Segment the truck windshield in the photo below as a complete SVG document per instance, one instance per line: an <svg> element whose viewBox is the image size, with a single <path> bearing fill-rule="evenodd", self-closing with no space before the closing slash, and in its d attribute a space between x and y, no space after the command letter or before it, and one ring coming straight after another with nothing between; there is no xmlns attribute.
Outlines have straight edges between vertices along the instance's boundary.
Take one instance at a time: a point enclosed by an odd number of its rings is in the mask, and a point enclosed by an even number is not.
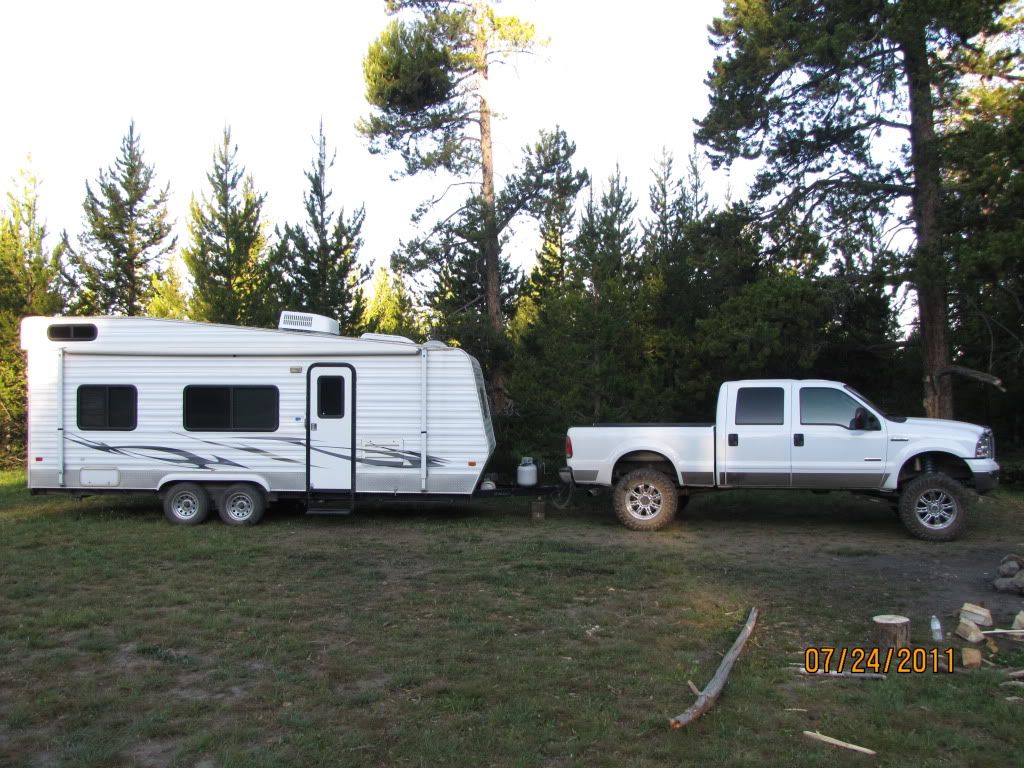
<svg viewBox="0 0 1024 768"><path fill-rule="evenodd" d="M893 422L902 423L906 421L906 417L899 416L895 416L888 414L867 397L848 385L843 384L845 389L886 419Z"/></svg>

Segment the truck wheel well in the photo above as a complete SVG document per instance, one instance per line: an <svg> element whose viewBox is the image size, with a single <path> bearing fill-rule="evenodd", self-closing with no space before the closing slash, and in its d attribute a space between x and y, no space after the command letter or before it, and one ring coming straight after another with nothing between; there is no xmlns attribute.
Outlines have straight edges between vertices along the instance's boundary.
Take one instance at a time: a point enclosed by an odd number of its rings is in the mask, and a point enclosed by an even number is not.
<svg viewBox="0 0 1024 768"><path fill-rule="evenodd" d="M965 484L972 480L973 474L970 468L963 459L948 453L938 452L926 452L912 457L905 462L901 468L898 479L898 486L901 488L914 478L926 473L941 473L953 478Z"/></svg>
<svg viewBox="0 0 1024 768"><path fill-rule="evenodd" d="M616 484L620 478L637 469L651 469L662 473L678 486L678 474L672 462L666 457L658 452L641 450L629 452L620 457L616 462L612 471L612 485Z"/></svg>

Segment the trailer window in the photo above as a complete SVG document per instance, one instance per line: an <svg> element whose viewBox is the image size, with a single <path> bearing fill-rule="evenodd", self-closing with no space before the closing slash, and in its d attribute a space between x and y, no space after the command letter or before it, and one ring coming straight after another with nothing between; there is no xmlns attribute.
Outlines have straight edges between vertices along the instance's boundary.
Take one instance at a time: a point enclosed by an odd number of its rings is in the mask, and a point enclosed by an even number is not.
<svg viewBox="0 0 1024 768"><path fill-rule="evenodd" d="M184 389L184 428L189 431L277 431L279 423L279 390L272 386L218 386L192 385Z"/></svg>
<svg viewBox="0 0 1024 768"><path fill-rule="evenodd" d="M344 418L344 377L338 376L319 376L317 390L317 413L320 418Z"/></svg>
<svg viewBox="0 0 1024 768"><path fill-rule="evenodd" d="M97 339L97 327L92 324L86 324L79 323L75 324L66 324L50 325L47 329L47 335L49 340L54 341L89 341Z"/></svg>
<svg viewBox="0 0 1024 768"><path fill-rule="evenodd" d="M82 385L77 388L77 425L80 430L129 431L136 429L137 417L137 392L135 386L125 385Z"/></svg>
<svg viewBox="0 0 1024 768"><path fill-rule="evenodd" d="M777 387L743 387L738 390L736 404L736 413L735 424L740 425L784 425L784 389Z"/></svg>

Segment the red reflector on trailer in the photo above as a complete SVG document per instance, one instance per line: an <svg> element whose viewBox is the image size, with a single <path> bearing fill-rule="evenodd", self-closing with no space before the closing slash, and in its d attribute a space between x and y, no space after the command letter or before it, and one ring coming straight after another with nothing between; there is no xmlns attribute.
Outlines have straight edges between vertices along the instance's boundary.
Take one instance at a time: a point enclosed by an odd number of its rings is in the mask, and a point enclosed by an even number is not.
<svg viewBox="0 0 1024 768"><path fill-rule="evenodd" d="M567 434L565 441L565 448L566 458L573 458L573 450L571 440Z"/></svg>
<svg viewBox="0 0 1024 768"><path fill-rule="evenodd" d="M39 456L35 457L35 459L36 462L41 462L43 461L43 457L38 457Z"/></svg>

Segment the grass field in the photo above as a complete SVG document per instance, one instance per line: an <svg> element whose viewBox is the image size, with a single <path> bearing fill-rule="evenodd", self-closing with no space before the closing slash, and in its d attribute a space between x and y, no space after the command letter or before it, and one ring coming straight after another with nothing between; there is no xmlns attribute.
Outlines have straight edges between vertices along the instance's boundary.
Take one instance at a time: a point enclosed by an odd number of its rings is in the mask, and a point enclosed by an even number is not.
<svg viewBox="0 0 1024 768"><path fill-rule="evenodd" d="M604 499L589 500L531 523L524 500L441 508L376 508L342 519L307 518L274 509L257 528L237 529L213 522L194 529L168 526L153 499L29 497L22 473L0 473L0 766L543 766L768 765L1018 765L1024 744L1024 703L1006 701L1005 668L1024 666L1024 653L1005 640L991 659L996 666L958 674L891 675L885 681L804 679L790 669L806 646L863 646L873 613L903 613L913 619L913 640L928 647L928 617L938 613L948 631L962 600L985 601L1003 625L1024 605L987 587L1003 554L1024 550L1024 496L1004 492L979 504L968 536L952 544L928 544L907 537L885 504L838 494L719 494L695 499L671 529L654 535L633 534L617 525ZM761 621L716 708L688 729L671 731L667 720L693 703L686 680L705 685L754 604L762 610ZM877 759L841 752L803 738L807 729L876 749Z"/></svg>

